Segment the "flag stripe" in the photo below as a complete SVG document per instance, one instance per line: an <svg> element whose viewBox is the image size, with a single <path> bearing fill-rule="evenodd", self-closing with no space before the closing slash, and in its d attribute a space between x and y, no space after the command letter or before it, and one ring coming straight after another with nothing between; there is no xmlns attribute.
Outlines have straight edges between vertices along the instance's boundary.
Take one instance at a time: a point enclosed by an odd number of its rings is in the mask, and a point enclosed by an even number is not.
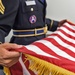
<svg viewBox="0 0 75 75"><path fill-rule="evenodd" d="M41 61L41 59L45 61L49 62L58 66L60 66L60 67L75 73L75 24L72 24L71 22L67 22L63 24L64 25L60 27L57 29L58 30L54 32L45 38L37 41L29 45L24 46L21 48L17 50L20 52L21 52L26 55L27 54L31 55L40 59ZM38 75L35 68L35 70L34 73L31 73L31 72L28 67L30 66L28 65L27 66L27 61L25 63L22 63L26 60L27 60L27 58L26 56L25 59L21 57L22 58L19 63L22 65L19 65L21 69L22 72L20 74L20 70L18 68L19 73L15 72L14 68L12 66L12 70L11 70L13 74L11 75L21 75L19 74L23 75ZM40 62L32 61L34 66L35 62L38 63ZM29 60L29 64L31 65L31 60L28 59ZM36 66L38 66L37 64ZM37 74L33 74L35 73ZM16 73L13 73L14 72ZM23 71L23 74L22 73Z"/></svg>
<svg viewBox="0 0 75 75"><path fill-rule="evenodd" d="M75 48L74 45L75 47L75 44L71 45L67 44L67 43L62 41L59 37L56 36L54 39L58 44L62 46L67 48L68 49L69 49L75 53L75 49L74 51ZM51 41L49 40L53 38L48 37L49 39L47 40Z"/></svg>

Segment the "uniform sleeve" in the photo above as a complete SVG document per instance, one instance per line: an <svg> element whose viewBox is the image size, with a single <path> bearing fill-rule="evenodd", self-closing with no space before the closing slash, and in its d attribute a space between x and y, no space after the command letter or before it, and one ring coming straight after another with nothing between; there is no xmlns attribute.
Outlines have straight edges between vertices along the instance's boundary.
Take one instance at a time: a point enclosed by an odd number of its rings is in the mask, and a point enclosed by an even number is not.
<svg viewBox="0 0 75 75"><path fill-rule="evenodd" d="M6 41L4 40L5 38L9 33L11 29L12 28L15 21L15 20L17 13L19 5L19 0L5 0L7 1L3 0L2 2L5 8L4 14L0 13L0 42L4 43L2 42Z"/></svg>
<svg viewBox="0 0 75 75"><path fill-rule="evenodd" d="M58 25L59 22L54 20L52 20L48 18L46 18L46 23L48 27L48 30L51 31L55 31L57 29Z"/></svg>

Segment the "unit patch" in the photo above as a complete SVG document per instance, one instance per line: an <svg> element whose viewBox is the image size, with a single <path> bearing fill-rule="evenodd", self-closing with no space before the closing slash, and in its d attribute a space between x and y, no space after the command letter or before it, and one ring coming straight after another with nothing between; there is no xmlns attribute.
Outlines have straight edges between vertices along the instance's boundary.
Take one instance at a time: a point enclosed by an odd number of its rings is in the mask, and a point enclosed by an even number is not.
<svg viewBox="0 0 75 75"><path fill-rule="evenodd" d="M32 15L29 19L30 23L32 23L32 24L36 22L37 19L35 15Z"/></svg>

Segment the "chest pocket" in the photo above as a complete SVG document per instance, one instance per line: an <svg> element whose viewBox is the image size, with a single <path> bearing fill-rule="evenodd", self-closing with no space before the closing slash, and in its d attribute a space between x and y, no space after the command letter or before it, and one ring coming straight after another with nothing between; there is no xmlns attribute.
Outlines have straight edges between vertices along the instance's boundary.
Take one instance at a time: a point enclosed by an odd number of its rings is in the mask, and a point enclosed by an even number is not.
<svg viewBox="0 0 75 75"><path fill-rule="evenodd" d="M34 11L38 11L38 7L35 1L33 2L34 1L26 2L26 0L24 0L22 3L22 9L23 13L31 12ZM30 3L31 2L33 3Z"/></svg>

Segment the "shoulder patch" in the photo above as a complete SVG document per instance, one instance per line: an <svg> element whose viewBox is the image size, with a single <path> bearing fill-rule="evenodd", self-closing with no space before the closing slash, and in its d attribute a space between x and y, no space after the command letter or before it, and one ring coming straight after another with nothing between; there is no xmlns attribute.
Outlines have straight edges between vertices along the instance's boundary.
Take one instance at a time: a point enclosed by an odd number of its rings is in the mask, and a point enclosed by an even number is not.
<svg viewBox="0 0 75 75"><path fill-rule="evenodd" d="M4 14L5 8L2 2L2 0L0 0L0 13L3 14Z"/></svg>

